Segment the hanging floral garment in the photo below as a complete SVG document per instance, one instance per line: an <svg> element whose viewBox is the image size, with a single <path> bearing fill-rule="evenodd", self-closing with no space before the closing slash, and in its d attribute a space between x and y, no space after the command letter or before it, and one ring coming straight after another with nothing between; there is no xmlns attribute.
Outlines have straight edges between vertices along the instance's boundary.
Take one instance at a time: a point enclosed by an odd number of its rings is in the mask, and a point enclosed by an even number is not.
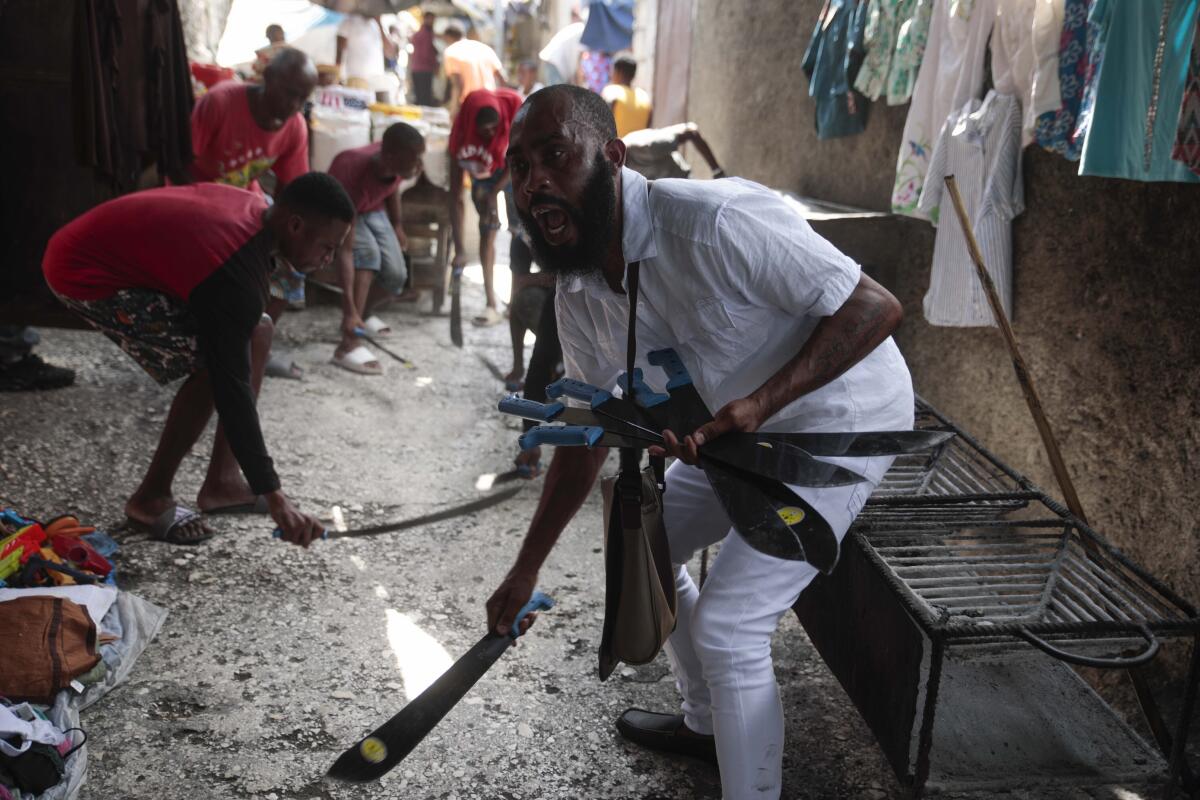
<svg viewBox="0 0 1200 800"><path fill-rule="evenodd" d="M1037 121L1035 136L1036 142L1045 149L1059 154L1072 161L1078 161L1083 139L1075 136L1076 124L1089 74L1090 55L1088 49L1088 10L1092 0L1065 0L1059 50L1059 85L1061 104L1059 110L1042 114Z"/></svg>
<svg viewBox="0 0 1200 800"><path fill-rule="evenodd" d="M1198 0L1095 0L1090 14L1099 27L1099 46L1104 54L1095 78L1094 103L1080 158L1079 174L1150 181L1200 182L1200 177L1170 155L1175 144L1196 26Z"/></svg>
<svg viewBox="0 0 1200 800"><path fill-rule="evenodd" d="M865 34L866 58L855 82L855 88L872 101L886 96L887 105L898 105L909 101L927 40L933 0L870 0L867 11L867 24Z"/></svg>
<svg viewBox="0 0 1200 800"><path fill-rule="evenodd" d="M895 213L926 219L936 219L936 209L927 211L917 208L924 182L934 141L950 114L981 94L985 75L984 62L988 41L996 15L996 0L942 0L934 4L928 39L915 86L897 161L897 172L890 205Z"/></svg>
<svg viewBox="0 0 1200 800"><path fill-rule="evenodd" d="M1193 43L1182 105L1180 111L1175 143L1172 153L1172 158L1186 165L1193 173L1200 175L1200 19L1198 19L1196 33Z"/></svg>

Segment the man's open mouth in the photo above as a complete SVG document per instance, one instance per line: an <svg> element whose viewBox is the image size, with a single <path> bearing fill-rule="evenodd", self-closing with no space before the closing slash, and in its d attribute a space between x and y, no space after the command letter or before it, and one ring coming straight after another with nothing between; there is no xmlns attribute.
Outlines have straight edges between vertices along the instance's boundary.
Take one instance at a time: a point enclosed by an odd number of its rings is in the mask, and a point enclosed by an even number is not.
<svg viewBox="0 0 1200 800"><path fill-rule="evenodd" d="M561 208L555 205L544 204L531 207L531 213L547 241L552 244L560 244L568 237L571 224L570 216Z"/></svg>

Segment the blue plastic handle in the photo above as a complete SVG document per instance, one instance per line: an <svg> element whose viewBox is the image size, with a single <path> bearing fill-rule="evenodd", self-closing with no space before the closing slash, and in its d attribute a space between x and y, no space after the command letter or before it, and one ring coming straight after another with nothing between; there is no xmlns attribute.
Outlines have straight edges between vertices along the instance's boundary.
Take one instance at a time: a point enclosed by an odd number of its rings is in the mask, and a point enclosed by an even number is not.
<svg viewBox="0 0 1200 800"><path fill-rule="evenodd" d="M514 639L520 637L520 624L524 618L535 611L548 610L554 607L555 603L551 597L540 591L535 590L530 599L520 610L517 614L510 629L509 635Z"/></svg>
<svg viewBox="0 0 1200 800"><path fill-rule="evenodd" d="M520 397L514 394L507 397L500 401L498 407L501 412L514 415L528 419L549 422L559 415L564 410L564 406L561 402L547 403L542 403Z"/></svg>
<svg viewBox="0 0 1200 800"><path fill-rule="evenodd" d="M356 327L352 330L356 336L363 337L367 336L367 331L360 327Z"/></svg>
<svg viewBox="0 0 1200 800"><path fill-rule="evenodd" d="M547 397L551 399L556 399L564 395L573 399L589 402L592 409L596 409L600 405L612 398L611 393L589 384L572 378L562 378L546 387Z"/></svg>
<svg viewBox="0 0 1200 800"><path fill-rule="evenodd" d="M543 444L559 446L583 446L591 448L604 436L604 429L600 427L588 426L537 426L522 434L519 438L519 445L521 450L528 450Z"/></svg>
<svg viewBox="0 0 1200 800"><path fill-rule="evenodd" d="M644 408L651 408L669 400L669 395L653 392L643 379L643 374L641 368L634 368L633 392L628 389L627 373L623 373L618 379L618 384L627 397L633 398L637 404Z"/></svg>
<svg viewBox="0 0 1200 800"><path fill-rule="evenodd" d="M281 539L283 535L282 528L276 527L272 533L272 537L276 539ZM329 530L323 529L320 539L324 540L328 539Z"/></svg>
<svg viewBox="0 0 1200 800"><path fill-rule="evenodd" d="M673 349L668 348L650 352L647 357L650 364L661 367L669 379L666 387L669 391L692 383L692 379L686 367L678 355Z"/></svg>

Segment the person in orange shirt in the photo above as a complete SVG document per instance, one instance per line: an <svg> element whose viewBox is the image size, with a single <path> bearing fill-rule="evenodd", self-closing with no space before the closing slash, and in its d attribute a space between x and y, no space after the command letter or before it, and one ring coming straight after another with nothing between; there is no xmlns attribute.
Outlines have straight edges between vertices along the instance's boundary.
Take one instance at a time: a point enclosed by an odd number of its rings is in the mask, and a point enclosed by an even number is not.
<svg viewBox="0 0 1200 800"><path fill-rule="evenodd" d="M616 123L618 136L622 137L631 132L649 127L652 109L651 98L645 90L632 87L631 83L636 74L637 64L631 57L621 56L614 61L611 74L613 82L603 88L602 97L611 106Z"/></svg>
<svg viewBox="0 0 1200 800"><path fill-rule="evenodd" d="M443 67L451 88L451 97L448 105L451 115L455 116L464 99L473 92L480 89L494 90L505 86L505 75L503 65L494 50L482 42L464 38L462 30L454 26L448 26L442 35L447 45L442 54Z"/></svg>

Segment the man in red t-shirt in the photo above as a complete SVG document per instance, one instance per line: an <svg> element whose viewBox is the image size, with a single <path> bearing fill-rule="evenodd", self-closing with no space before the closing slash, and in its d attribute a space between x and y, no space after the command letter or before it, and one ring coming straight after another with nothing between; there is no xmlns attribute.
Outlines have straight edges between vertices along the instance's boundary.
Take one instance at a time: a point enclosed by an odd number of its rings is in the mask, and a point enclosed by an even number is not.
<svg viewBox="0 0 1200 800"><path fill-rule="evenodd" d="M259 191L258 177L269 170L275 174L277 193L292 180L308 171L308 139L305 121L300 111L316 86L317 72L310 58L300 51L289 48L280 51L265 68L261 85L229 81L220 83L201 97L193 109L191 129L194 155L190 178L194 181L217 182Z"/></svg>
<svg viewBox="0 0 1200 800"><path fill-rule="evenodd" d="M434 106L439 105L433 93L433 78L438 69L439 56L435 44L434 24L437 16L431 11L423 11L421 21L421 26L409 39L413 51L409 58L409 66L411 70L415 103L422 106Z"/></svg>
<svg viewBox="0 0 1200 800"><path fill-rule="evenodd" d="M401 223L400 184L419 175L425 146L423 137L414 127L397 122L387 129L379 142L341 152L330 165L329 173L345 187L355 207L356 215L352 240L340 249L337 258L343 291L342 341L335 351L333 363L353 372L364 374L381 374L382 366L358 339L356 330L363 329L377 335L390 333L390 328L370 312L379 304L403 293L408 275L403 253L408 247Z"/></svg>
<svg viewBox="0 0 1200 800"><path fill-rule="evenodd" d="M467 95L453 124L449 140L451 158L450 187L451 224L455 253L453 263L454 269L461 269L467 262L462 236L463 205L461 195L464 170L471 175L472 199L479 215L480 259L483 270L486 304L485 312L473 321L479 325L492 325L501 322L493 286L496 232L500 227L497 208L497 196L503 191L508 206L510 229L517 224L512 206L509 173L505 158L512 121L523 100L520 94L506 87L494 90L480 89Z"/></svg>
<svg viewBox="0 0 1200 800"><path fill-rule="evenodd" d="M300 111L316 86L317 72L312 60L300 50L284 47L269 62L263 73L262 83L248 84L229 81L217 85L199 99L193 111L191 128L194 156L190 176L172 182L181 183L196 181L224 183L262 193L258 178L268 171L274 174L276 196L292 180L309 170L307 123ZM289 304L302 304L304 300L304 277L285 264L273 274L268 312L276 322Z"/></svg>
<svg viewBox="0 0 1200 800"><path fill-rule="evenodd" d="M302 270L312 270L330 262L349 230L354 208L338 181L319 172L293 179L270 209L259 194L215 183L168 187L133 193L101 204L57 231L48 244L42 266L47 281L61 301L118 344L161 384L187 376L175 397L156 450L143 480L124 508L130 523L149 530L154 538L177 544L195 544L212 536L199 515L175 501L172 485L180 464L206 426L215 405L219 422L208 472L197 499L201 509L212 513L255 510L270 513L287 541L304 546L321 535L321 523L295 509L283 492L264 442L255 405L273 329L264 312L269 277L277 253Z"/></svg>

